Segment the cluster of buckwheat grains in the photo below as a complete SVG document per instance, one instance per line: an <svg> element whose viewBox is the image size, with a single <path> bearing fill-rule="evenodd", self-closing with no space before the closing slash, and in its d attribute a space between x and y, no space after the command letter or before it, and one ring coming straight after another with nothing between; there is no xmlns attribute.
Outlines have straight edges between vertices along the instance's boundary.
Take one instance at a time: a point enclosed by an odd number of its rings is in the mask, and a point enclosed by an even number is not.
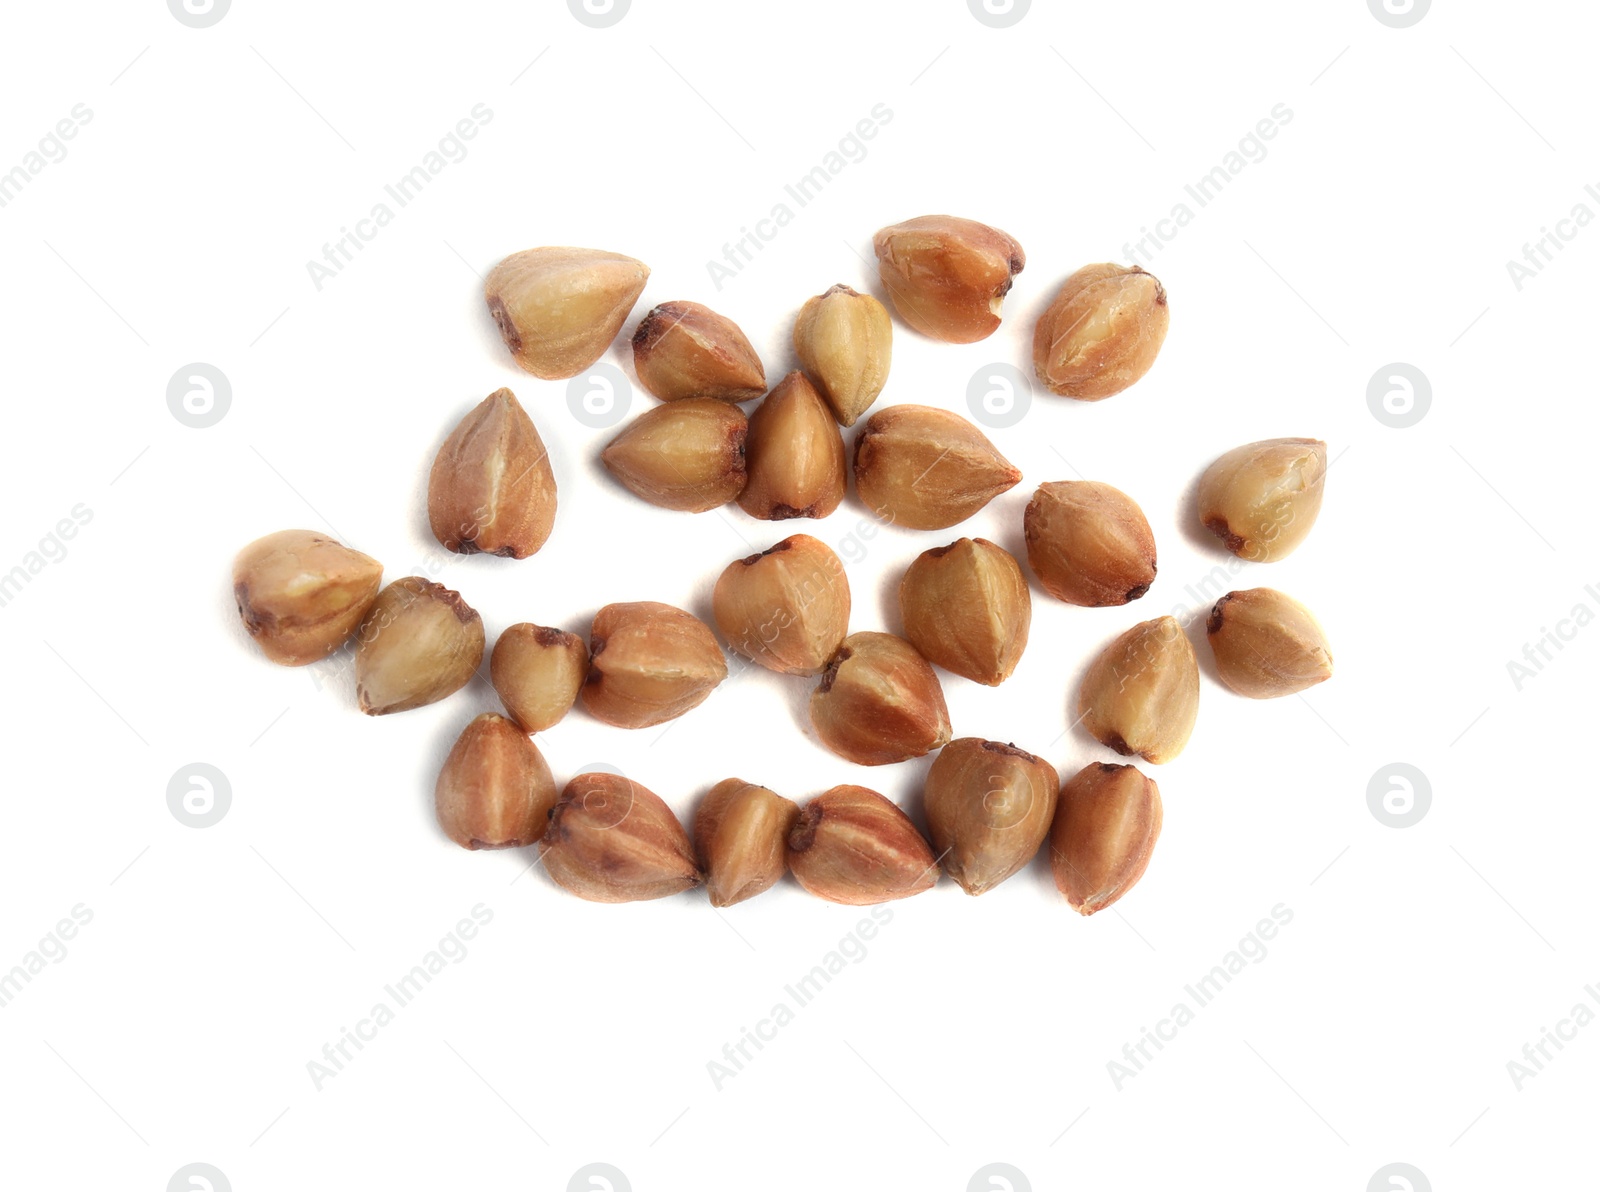
<svg viewBox="0 0 1600 1192"><path fill-rule="evenodd" d="M728 648L773 672L815 679L809 718L824 747L859 765L889 765L938 751L923 789L928 838L887 798L862 786L840 785L799 806L764 786L728 778L702 798L690 835L658 795L615 773L580 774L560 790L531 735L551 728L580 701L590 717L626 729L656 725L694 710L729 673L714 630L685 610L652 601L606 605L594 618L588 643L561 629L516 623L490 653L490 678L509 715L481 714L462 731L436 780L437 819L449 838L467 849L539 846L547 873L575 895L606 903L658 898L704 884L717 907L761 894L789 869L803 888L831 902L867 905L928 890L942 869L971 895L984 893L1028 864L1048 838L1053 879L1071 906L1086 916L1117 902L1144 874L1164 815L1158 785L1134 766L1093 763L1062 783L1051 764L1009 743L955 738L935 665L991 687L1009 679L1027 644L1032 598L1019 561L992 541L964 537L926 551L908 566L898 592L906 637L848 630L852 598L841 559L817 538L798 533L726 567L714 585L713 620ZM838 284L802 306L792 333L800 368L769 389L761 359L733 321L693 301L666 302L647 312L631 339L638 381L661 402L621 430L600 457L615 479L647 503L697 513L732 503L762 521L825 517L842 502L852 470L859 499L881 519L924 532L956 527L1023 478L974 424L948 411L904 403L872 411L848 448L841 432L870 412L889 376L893 331L889 311L875 298ZM382 586L379 562L315 531L285 530L247 545L234 562L234 591L243 623L269 660L294 667L323 659L353 638L358 706L378 716L435 703L462 688L483 663L483 619L455 592L415 575ZM428 485L431 530L449 551L527 558L549 538L558 496L544 441L511 390L499 389L468 414L437 450ZM546 246L510 255L486 279L486 304L517 364L541 379L571 378L594 364L618 336L650 276L642 262L604 251ZM1152 367L1168 330L1168 296L1158 279L1139 268L1098 263L1069 275L1034 330L1033 371L1049 392L1088 402L1110 398ZM929 340L969 344L992 334L1025 253L1007 233L967 219L927 215L880 230L873 239L882 284L900 320ZM1122 606L1143 596L1156 576L1156 540L1138 503L1107 483L1043 482L1025 510L1027 564L1050 597L1078 606ZM1107 748L1160 765L1182 752L1195 724L1201 683L1195 654L1178 621L1169 615L1132 626L1102 651L1081 682L1077 718ZM1213 462L1197 485L1200 519L1237 557L1266 563L1286 557L1312 530L1323 496L1326 444L1292 437L1242 445ZM1294 694L1331 676L1331 650L1311 613L1282 592L1260 588L1223 595L1206 624L1221 681L1251 699Z"/></svg>

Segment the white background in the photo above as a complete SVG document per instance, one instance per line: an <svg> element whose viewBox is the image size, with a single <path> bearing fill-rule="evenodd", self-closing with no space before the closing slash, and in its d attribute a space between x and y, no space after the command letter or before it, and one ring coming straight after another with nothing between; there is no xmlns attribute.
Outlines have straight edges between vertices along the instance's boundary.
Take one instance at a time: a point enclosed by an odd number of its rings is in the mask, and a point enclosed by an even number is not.
<svg viewBox="0 0 1600 1192"><path fill-rule="evenodd" d="M1362 2L1034 6L1018 25L988 28L959 1L815 0L800 6L638 1L615 27L587 28L558 1L437 6L236 1L220 23L194 30L147 2L10 6L0 56L0 170L12 168L79 102L93 119L0 213L7 410L0 572L12 568L81 503L93 519L0 613L10 768L0 855L0 970L20 962L79 903L94 919L0 1013L7 1186L151 1189L204 1161L236 1188L563 1188L589 1162L614 1164L633 1188L964 1188L987 1163L1010 1163L1033 1189L1214 1186L1362 1191L1385 1164L1411 1163L1435 1189L1579 1186L1591 1170L1600 1029L1585 1029L1518 1091L1506 1066L1600 982L1594 927L1593 666L1600 630L1585 629L1518 691L1506 664L1593 594L1593 277L1600 230L1589 226L1519 292L1505 263L1593 195L1592 8L1442 2L1410 29L1388 28ZM432 573L482 611L490 636L523 619L582 632L604 602L660 599L708 615L710 585L727 562L800 529L855 553L853 629L897 629L895 584L916 553L968 533L1020 549L1022 510L1038 482L1086 475L1132 493L1157 531L1160 579L1132 608L1071 609L1036 591L1032 641L1015 677L996 691L943 675L957 734L1013 740L1068 773L1110 755L1067 721L1080 673L1099 646L1137 620L1210 604L1186 590L1228 558L1195 532L1185 500L1203 466L1239 442L1286 435L1323 437L1335 458L1320 524L1290 560L1246 569L1233 586L1279 586L1320 615L1339 671L1304 698L1247 702L1219 687L1204 643L1201 719L1183 757L1158 769L1167 823L1147 876L1114 910L1084 921L1056 896L1043 861L980 900L948 883L904 904L849 968L719 1092L706 1068L864 917L783 886L719 916L700 894L616 908L577 901L517 853L467 854L436 829L431 786L454 735L496 697L481 679L442 704L380 720L358 714L348 674L270 666L237 625L228 571L239 546L285 526L332 531L400 575ZM614 431L581 425L566 390L516 370L482 305L480 275L507 253L540 244L593 245L643 258L654 274L609 361L632 374L626 334L657 301L699 299L740 323L778 380L798 304L837 281L876 290L869 238L879 226L933 211L980 218L1017 236L1029 257L993 339L962 347L921 340L899 322L885 397L965 411L968 378L992 362L1027 363L1033 322L1065 274L1133 242L1281 103L1293 119L1150 263L1171 294L1171 335L1147 380L1099 405L1037 395L1021 424L991 434L1026 480L955 532L880 530L853 497L821 524L657 511L615 487L595 459ZM537 741L561 781L593 762L624 768L687 816L701 792L735 774L801 799L842 781L872 785L915 812L927 760L871 771L832 757L808 733L805 681L747 672L668 730L618 731L575 713ZM499 385L514 388L550 446L561 492L555 536L529 561L444 556L424 521L425 472L445 432ZM319 1092L306 1068L480 902L494 918L447 971ZM494 118L445 171L320 291L305 267L482 102ZM1106 1068L1279 903L1294 921L1120 1092ZM189 362L209 362L231 381L232 407L209 429L184 426L166 407L168 379ZM193 761L220 767L233 795L222 822L196 830L167 810L168 779ZM1433 805L1417 826L1396 830L1368 810L1368 780L1397 760L1426 773ZM1433 405L1411 428L1388 427L1367 405L1368 380L1397 360L1423 370ZM893 119L807 208L784 194L881 103ZM796 217L719 291L706 264L781 201Z"/></svg>

